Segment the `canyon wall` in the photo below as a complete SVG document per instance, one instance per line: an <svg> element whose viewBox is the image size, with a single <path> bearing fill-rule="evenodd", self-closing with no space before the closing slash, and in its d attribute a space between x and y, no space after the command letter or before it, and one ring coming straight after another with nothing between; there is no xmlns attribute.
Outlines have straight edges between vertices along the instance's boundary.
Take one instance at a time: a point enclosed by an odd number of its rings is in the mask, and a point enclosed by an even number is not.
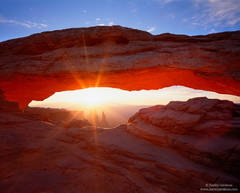
<svg viewBox="0 0 240 193"><path fill-rule="evenodd" d="M240 96L240 31L232 32L226 32L201 36L193 36L166 34L152 35L148 32L117 26L100 26L98 27L68 29L36 34L27 37L10 40L0 43L0 89L4 91L5 98L10 101L17 102L21 108L25 108L32 100L42 100L59 91L72 90L97 86L118 88L127 90L156 89L174 85L181 85L197 89L201 89Z"/></svg>

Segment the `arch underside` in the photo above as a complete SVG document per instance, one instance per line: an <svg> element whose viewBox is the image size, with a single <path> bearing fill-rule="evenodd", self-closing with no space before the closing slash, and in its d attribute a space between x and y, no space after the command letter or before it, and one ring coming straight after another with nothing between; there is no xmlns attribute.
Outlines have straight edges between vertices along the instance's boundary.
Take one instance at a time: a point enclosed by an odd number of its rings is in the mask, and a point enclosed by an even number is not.
<svg viewBox="0 0 240 193"><path fill-rule="evenodd" d="M197 89L212 91L240 96L239 82L228 78L219 77L213 75L211 76L187 70L171 69L163 69L155 67L147 69L134 71L129 70L120 72L98 73L100 74L92 73L86 73L64 74L52 76L27 76L23 74L15 75L12 81L7 81L1 84L1 88L4 90L6 99L10 101L14 101L18 102L21 108L25 108L32 100L43 100L54 94L56 92L80 89L91 87L107 87L118 88L129 91L146 89L146 90L162 88L175 85L180 85Z"/></svg>

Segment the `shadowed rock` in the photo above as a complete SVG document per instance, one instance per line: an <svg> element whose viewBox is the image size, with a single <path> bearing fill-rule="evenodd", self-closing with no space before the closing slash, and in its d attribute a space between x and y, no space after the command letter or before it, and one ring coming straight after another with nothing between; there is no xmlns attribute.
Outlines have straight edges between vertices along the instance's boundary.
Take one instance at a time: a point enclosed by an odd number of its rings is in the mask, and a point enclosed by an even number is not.
<svg viewBox="0 0 240 193"><path fill-rule="evenodd" d="M17 102L11 102L6 100L4 96L4 92L0 89L0 112L20 112L20 110Z"/></svg>
<svg viewBox="0 0 240 193"><path fill-rule="evenodd" d="M221 170L229 172L239 178L240 166L239 168L240 154L240 106L229 101L200 97L200 98L189 99L187 102L171 102L165 106L155 106L148 108L142 109L129 119L128 127L127 128L129 132L139 137L143 138L161 146L175 149L177 152L194 161Z"/></svg>
<svg viewBox="0 0 240 193"><path fill-rule="evenodd" d="M128 124L111 129L103 129L94 127L72 128L60 128L46 122L32 120L24 116L7 113L0 113L0 191L11 193L41 193L46 192L69 193L131 193L135 192L142 193L200 193L200 188L204 188L206 184L232 184L233 188L238 188L239 181L240 145L239 135L240 121L240 107L232 102L202 98L196 98L183 102L172 102L165 106L155 106L141 110L129 119ZM191 119L186 117L198 116ZM183 120L178 119L181 115Z"/></svg>

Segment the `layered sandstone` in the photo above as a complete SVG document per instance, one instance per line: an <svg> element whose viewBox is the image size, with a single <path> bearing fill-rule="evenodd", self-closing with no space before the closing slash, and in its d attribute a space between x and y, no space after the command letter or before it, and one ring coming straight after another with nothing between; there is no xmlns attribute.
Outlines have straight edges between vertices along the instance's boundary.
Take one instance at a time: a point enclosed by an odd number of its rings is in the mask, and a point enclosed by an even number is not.
<svg viewBox="0 0 240 193"><path fill-rule="evenodd" d="M41 33L0 43L0 89L4 90L6 99L12 101L17 101L23 109L31 100L42 100L59 91L78 89L96 86L120 88L125 90L156 89L174 85L181 85L193 88L207 90L236 95L240 96L240 32L227 32L202 36L193 36L166 34L156 35L152 35L148 32L117 26L102 27L97 27L69 29Z"/></svg>
<svg viewBox="0 0 240 193"><path fill-rule="evenodd" d="M190 99L186 102L178 102L180 101L171 102L165 106L161 106L159 105L148 108L142 109L129 119L129 122L127 128L128 132L163 147L171 148L189 159L201 164L221 170L226 171L239 178L240 168L238 163L240 159L240 151L239 147L240 143L240 105L238 105L226 100L208 99L204 97Z"/></svg>
<svg viewBox="0 0 240 193"><path fill-rule="evenodd" d="M103 193L131 193L135 192L142 193L199 193L201 188L206 188L205 184L230 184L236 193L240 181L240 139L240 106L229 101L211 100L204 98L198 98L183 102L172 102L165 106L155 106L141 110L129 119L127 124L111 129L96 128L89 126L81 128L61 128L48 122L36 121L25 115L9 113L0 113L0 191L11 193Z"/></svg>

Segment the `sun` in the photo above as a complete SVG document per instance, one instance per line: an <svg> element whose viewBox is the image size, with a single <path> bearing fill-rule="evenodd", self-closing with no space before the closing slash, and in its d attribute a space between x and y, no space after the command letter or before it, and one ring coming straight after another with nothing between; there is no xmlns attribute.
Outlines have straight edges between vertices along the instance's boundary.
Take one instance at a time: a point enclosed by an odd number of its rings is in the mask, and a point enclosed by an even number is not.
<svg viewBox="0 0 240 193"><path fill-rule="evenodd" d="M61 97L58 98L62 100L66 100L66 99L72 103L80 105L84 108L89 108L93 109L94 108L98 108L102 107L110 102L114 97L112 93L113 93L111 88L95 87L90 87L92 88L80 89L82 90L68 91L64 92L64 95L61 94Z"/></svg>
<svg viewBox="0 0 240 193"><path fill-rule="evenodd" d="M191 89L186 87L175 86L171 87L157 90L153 90L145 91L147 90L135 91L128 91L115 88L105 87L94 87L77 90L58 92L43 101L33 101L28 105L31 107L59 108L63 108L71 110L92 110L94 109L99 110L103 110L107 109L114 108L126 105L131 106L153 105L160 104L166 104L172 100L179 100L183 101L194 97L206 96L209 98L215 98L231 100L236 103L240 103L240 98L235 96L229 95L221 95L216 93Z"/></svg>
<svg viewBox="0 0 240 193"><path fill-rule="evenodd" d="M87 107L92 108L96 108L100 106L105 105L103 104L107 101L105 101L105 93L103 93L97 88L90 88L82 90L82 96L79 97L79 100L81 100L81 103L85 105Z"/></svg>
<svg viewBox="0 0 240 193"><path fill-rule="evenodd" d="M93 87L89 88L78 90L69 91L57 92L53 95L47 99L43 101L33 101L30 106L36 106L58 108L75 109L73 110L80 109L97 109L106 108L106 106L114 104L117 101L119 101L124 98L124 93L128 91L123 91L119 89L112 88L106 87Z"/></svg>

